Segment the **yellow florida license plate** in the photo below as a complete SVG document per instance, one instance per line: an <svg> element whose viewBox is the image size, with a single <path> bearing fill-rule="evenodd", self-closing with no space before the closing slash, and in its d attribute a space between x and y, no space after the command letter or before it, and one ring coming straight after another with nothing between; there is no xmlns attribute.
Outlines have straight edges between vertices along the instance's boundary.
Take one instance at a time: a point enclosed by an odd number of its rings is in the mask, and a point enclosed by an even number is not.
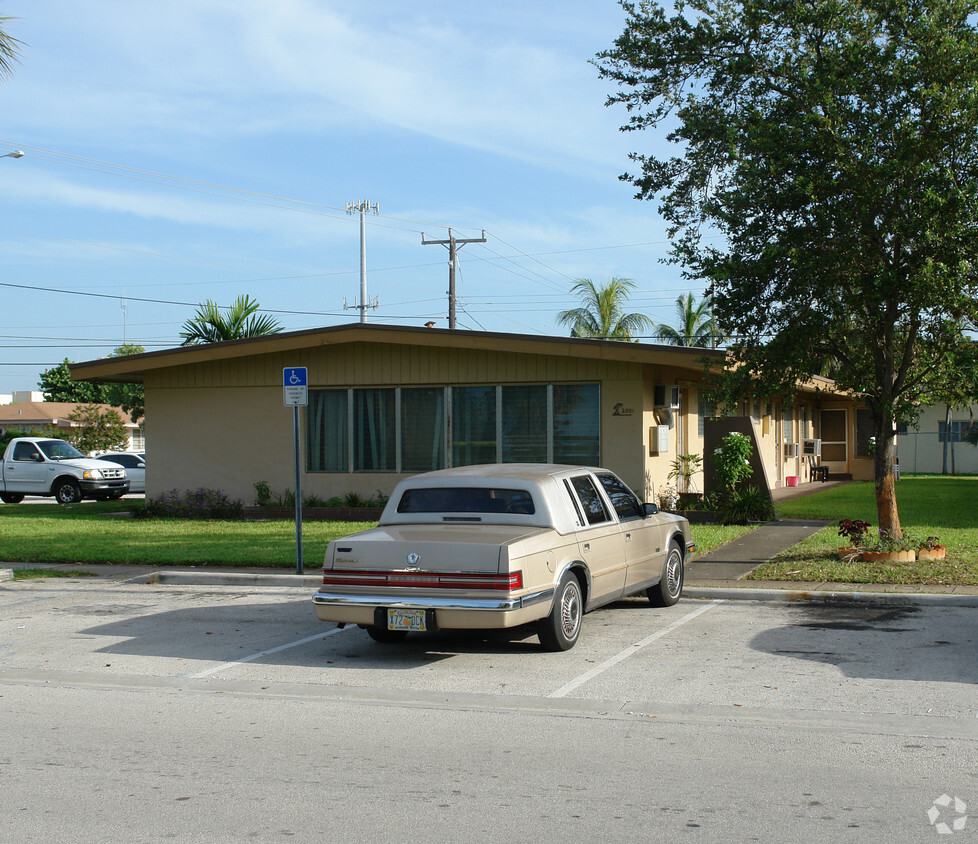
<svg viewBox="0 0 978 844"><path fill-rule="evenodd" d="M395 609L389 608L387 611L387 626L389 630L414 631L427 631L426 616L426 611L422 609L418 610L413 610Z"/></svg>

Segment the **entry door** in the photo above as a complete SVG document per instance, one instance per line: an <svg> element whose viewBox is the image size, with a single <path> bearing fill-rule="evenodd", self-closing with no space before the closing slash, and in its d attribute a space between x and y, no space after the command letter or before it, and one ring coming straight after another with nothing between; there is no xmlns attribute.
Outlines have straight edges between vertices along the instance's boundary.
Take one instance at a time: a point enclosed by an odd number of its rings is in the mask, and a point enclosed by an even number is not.
<svg viewBox="0 0 978 844"><path fill-rule="evenodd" d="M846 471L848 453L847 434L848 430L847 419L847 411L842 409L820 411L820 425L822 445L821 464L837 464L832 467L837 471Z"/></svg>

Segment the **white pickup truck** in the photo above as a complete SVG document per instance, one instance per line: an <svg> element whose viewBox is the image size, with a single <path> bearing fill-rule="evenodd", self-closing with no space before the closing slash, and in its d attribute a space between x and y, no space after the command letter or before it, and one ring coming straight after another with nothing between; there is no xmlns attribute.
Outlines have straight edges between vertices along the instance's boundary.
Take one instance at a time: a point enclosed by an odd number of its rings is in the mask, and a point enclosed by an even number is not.
<svg viewBox="0 0 978 844"><path fill-rule="evenodd" d="M4 453L0 478L0 500L9 504L19 503L27 496L54 496L60 504L76 503L84 498L107 499L119 498L129 491L130 482L123 467L115 464L88 458L64 440L36 437L15 438L8 444Z"/></svg>

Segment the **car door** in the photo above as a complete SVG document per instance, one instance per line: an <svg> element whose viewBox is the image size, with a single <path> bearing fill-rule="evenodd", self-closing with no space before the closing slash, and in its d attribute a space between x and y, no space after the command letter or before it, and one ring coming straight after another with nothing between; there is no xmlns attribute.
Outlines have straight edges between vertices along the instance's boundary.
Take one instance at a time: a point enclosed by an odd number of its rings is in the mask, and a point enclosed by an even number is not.
<svg viewBox="0 0 978 844"><path fill-rule="evenodd" d="M601 472L596 475L615 510L620 523L624 542L624 551L627 568L625 579L625 591L658 579L663 568L665 552L662 528L656 515L646 516L641 502L628 486L611 472Z"/></svg>
<svg viewBox="0 0 978 844"><path fill-rule="evenodd" d="M565 482L567 490L573 501L580 525L577 534L579 553L591 572L591 593L589 597L589 605L606 602L620 595L624 590L626 570L624 540L616 518L598 489L590 473L570 476Z"/></svg>
<svg viewBox="0 0 978 844"><path fill-rule="evenodd" d="M16 492L40 494L49 492L50 485L54 478L47 462L37 447L31 442L19 442L14 446L13 455L4 461L4 476L8 490Z"/></svg>

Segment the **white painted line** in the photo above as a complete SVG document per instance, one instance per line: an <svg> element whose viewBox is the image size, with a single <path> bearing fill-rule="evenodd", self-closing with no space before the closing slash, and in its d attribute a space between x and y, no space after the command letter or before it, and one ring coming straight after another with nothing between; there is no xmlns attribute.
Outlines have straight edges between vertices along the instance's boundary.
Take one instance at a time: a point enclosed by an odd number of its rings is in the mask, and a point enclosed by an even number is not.
<svg viewBox="0 0 978 844"><path fill-rule="evenodd" d="M339 633L352 628L348 627L342 628L337 628L270 649L247 656L238 660L221 664L190 676L193 679L200 679L220 672L244 663L256 660L261 657L292 648Z"/></svg>
<svg viewBox="0 0 978 844"><path fill-rule="evenodd" d="M715 600L697 609L637 643L627 648L551 693L548 697L553 698L563 697L581 685L613 666L633 655L646 646L670 633L681 626L722 603L724 600Z"/></svg>

